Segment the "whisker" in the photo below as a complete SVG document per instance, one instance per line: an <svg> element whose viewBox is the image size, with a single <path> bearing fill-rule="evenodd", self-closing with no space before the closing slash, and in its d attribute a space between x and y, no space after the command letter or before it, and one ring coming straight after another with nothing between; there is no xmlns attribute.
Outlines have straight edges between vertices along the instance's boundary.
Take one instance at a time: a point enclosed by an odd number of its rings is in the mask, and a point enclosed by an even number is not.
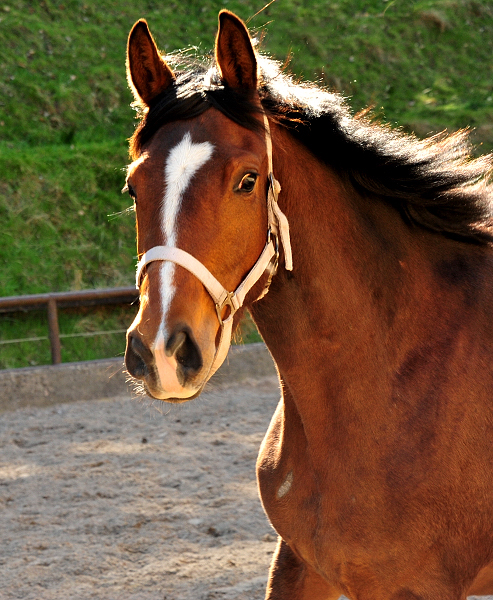
<svg viewBox="0 0 493 600"><path fill-rule="evenodd" d="M113 213L111 213L107 215L108 219L113 219L121 216L125 216L135 212L135 209L133 205L121 211Z"/></svg>

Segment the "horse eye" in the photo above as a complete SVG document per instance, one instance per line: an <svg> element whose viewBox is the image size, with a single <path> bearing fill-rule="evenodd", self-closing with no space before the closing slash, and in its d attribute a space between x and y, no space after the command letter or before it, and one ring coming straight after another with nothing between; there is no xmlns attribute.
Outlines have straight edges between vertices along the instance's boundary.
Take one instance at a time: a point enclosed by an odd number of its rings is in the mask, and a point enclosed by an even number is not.
<svg viewBox="0 0 493 600"><path fill-rule="evenodd" d="M241 191L249 193L253 191L258 175L254 173L247 173L243 178L238 188Z"/></svg>

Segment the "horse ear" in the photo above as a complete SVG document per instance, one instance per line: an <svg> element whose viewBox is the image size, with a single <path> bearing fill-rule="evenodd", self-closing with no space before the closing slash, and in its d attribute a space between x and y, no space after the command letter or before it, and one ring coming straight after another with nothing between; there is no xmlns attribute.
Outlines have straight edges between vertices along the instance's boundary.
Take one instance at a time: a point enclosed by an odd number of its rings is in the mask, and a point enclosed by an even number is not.
<svg viewBox="0 0 493 600"><path fill-rule="evenodd" d="M127 47L127 78L136 100L148 106L153 99L173 82L175 78L174 74L159 52L155 42L150 32L146 21L142 19L136 22L129 35Z"/></svg>
<svg viewBox="0 0 493 600"><path fill-rule="evenodd" d="M252 90L257 89L257 58L247 29L243 21L230 11L222 10L219 14L219 27L216 39L215 56L222 80L225 85L232 88Z"/></svg>

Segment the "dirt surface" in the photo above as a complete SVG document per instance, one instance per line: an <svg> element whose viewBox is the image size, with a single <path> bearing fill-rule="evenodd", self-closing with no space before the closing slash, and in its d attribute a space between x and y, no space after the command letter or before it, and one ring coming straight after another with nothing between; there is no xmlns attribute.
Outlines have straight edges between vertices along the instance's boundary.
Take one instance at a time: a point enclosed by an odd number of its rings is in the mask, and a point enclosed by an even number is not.
<svg viewBox="0 0 493 600"><path fill-rule="evenodd" d="M255 464L258 449L279 397L277 381L270 379L204 393L198 400L178 406L160 405L161 414L153 405L127 397L98 401L63 404L47 408L23 409L2 414L0 422L0 599L8 599L189 600L263 600L268 569L276 537L262 510L256 489Z"/></svg>

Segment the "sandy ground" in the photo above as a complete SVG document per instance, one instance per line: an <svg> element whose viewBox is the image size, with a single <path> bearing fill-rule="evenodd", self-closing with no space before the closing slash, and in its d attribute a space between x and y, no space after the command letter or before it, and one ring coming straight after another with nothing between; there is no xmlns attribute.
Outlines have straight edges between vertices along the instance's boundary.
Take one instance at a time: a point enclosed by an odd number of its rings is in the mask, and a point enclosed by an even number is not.
<svg viewBox="0 0 493 600"><path fill-rule="evenodd" d="M0 599L5 599L192 600L263 600L269 564L275 545L275 535L264 514L257 494L254 469L258 448L280 395L276 381L272 379L206 393L194 402L177 406L161 405L162 414L154 406L126 397L2 413L0 424Z"/></svg>
<svg viewBox="0 0 493 600"><path fill-rule="evenodd" d="M0 415L0 599L53 600L69 599L80 600L263 600L269 564L277 539L263 512L257 494L254 466L259 446L279 397L277 382L272 378L208 392L193 402L176 406L162 405L158 407L128 397L26 409Z"/></svg>

